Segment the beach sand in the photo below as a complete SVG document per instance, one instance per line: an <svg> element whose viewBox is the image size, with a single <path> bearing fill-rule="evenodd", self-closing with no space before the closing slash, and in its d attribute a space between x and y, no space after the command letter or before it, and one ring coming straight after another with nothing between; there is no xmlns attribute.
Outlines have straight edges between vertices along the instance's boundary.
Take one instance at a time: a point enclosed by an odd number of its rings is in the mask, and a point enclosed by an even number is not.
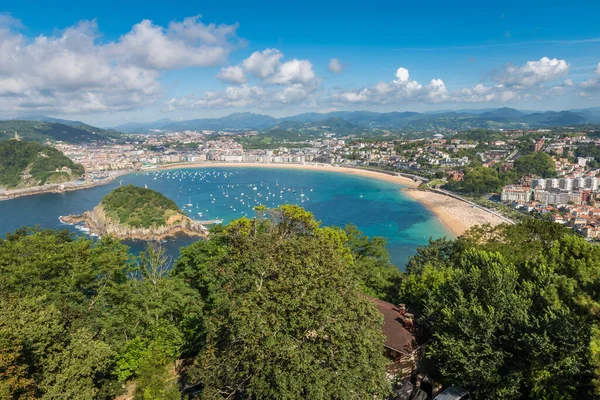
<svg viewBox="0 0 600 400"><path fill-rule="evenodd" d="M449 230L456 236L460 236L468 229L476 225L488 224L495 226L501 223L505 222L500 218L479 208L474 208L469 204L451 197L436 192L413 189L404 189L403 193L422 204L429 209L438 217L445 227Z"/></svg>
<svg viewBox="0 0 600 400"><path fill-rule="evenodd" d="M189 163L175 164L159 167L158 169L227 167L232 168L244 168L248 167L257 168L295 169L306 170L334 172L360 176L394 183L404 186L401 190L410 198L420 203L432 211L453 236L460 236L467 230L476 225L489 224L494 226L504 222L502 219L479 208L474 208L469 204L442 194L418 189L419 183L409 178L391 175L381 172L369 170L327 165L305 164L283 164L235 163L207 163Z"/></svg>
<svg viewBox="0 0 600 400"><path fill-rule="evenodd" d="M222 167L237 168L265 168L288 169L309 170L331 172L336 172L376 179L399 184L405 186L415 188L420 184L409 178L391 175L381 172L369 170L336 166L329 165L305 164L283 164L272 163L268 164L252 163L215 163L207 162L205 163L191 163L173 164L156 168L159 169L198 168Z"/></svg>

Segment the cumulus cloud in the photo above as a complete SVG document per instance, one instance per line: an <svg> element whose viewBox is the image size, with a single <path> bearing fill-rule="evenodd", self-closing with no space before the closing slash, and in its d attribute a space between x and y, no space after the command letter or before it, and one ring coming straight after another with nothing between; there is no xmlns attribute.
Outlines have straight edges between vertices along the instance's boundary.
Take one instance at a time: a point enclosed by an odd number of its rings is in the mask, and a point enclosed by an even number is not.
<svg viewBox="0 0 600 400"><path fill-rule="evenodd" d="M328 64L328 70L333 73L338 74L342 73L343 71L343 67L341 61L337 58L331 58Z"/></svg>
<svg viewBox="0 0 600 400"><path fill-rule="evenodd" d="M408 69L401 67L396 70L395 79L390 82L380 82L372 86L368 86L357 90L343 90L333 94L331 99L335 102L350 103L381 104L404 103L413 101L420 102L441 102L446 100L448 95L444 82L440 79L434 79L425 87L417 81L410 79L410 75Z"/></svg>
<svg viewBox="0 0 600 400"><path fill-rule="evenodd" d="M595 76L589 79L579 83L579 87L581 90L578 94L583 97L588 97L595 93L600 93L600 64L599 62L594 72Z"/></svg>
<svg viewBox="0 0 600 400"><path fill-rule="evenodd" d="M95 21L83 21L52 36L41 35L34 38L29 38L20 33L16 20L4 16L0 22L0 110L16 112L47 112L72 113L129 110L158 100L162 93L158 78L163 71L176 68L213 66L223 62L227 56L240 43L235 34L238 25L225 25L203 24L198 17L185 18L183 22L173 22L166 28L155 25L147 19L133 26L131 30L116 41L104 44L99 41L101 34Z"/></svg>
<svg viewBox="0 0 600 400"><path fill-rule="evenodd" d="M247 78L243 69L241 66L229 66L221 69L217 77L218 78L229 83L240 84L246 83L248 79Z"/></svg>
<svg viewBox="0 0 600 400"><path fill-rule="evenodd" d="M304 85L310 85L314 83L316 76L313 70L311 62L307 60L302 60L294 59L284 63L279 66L277 72L270 80L270 82L280 85L285 85L298 83Z"/></svg>
<svg viewBox="0 0 600 400"><path fill-rule="evenodd" d="M272 49L268 48L261 52L259 51L254 52L253 54L242 62L243 67L250 73L258 78L265 79L275 73L277 67L280 65L280 61L283 55L278 49Z"/></svg>
<svg viewBox="0 0 600 400"><path fill-rule="evenodd" d="M508 64L496 79L497 82L508 86L523 86L528 87L555 80L568 75L571 66L564 60L560 60L556 58L551 59L546 56L537 61L529 61L524 65L520 67Z"/></svg>
<svg viewBox="0 0 600 400"><path fill-rule="evenodd" d="M240 107L275 108L291 104L311 107L317 104L314 97L320 85L321 81L314 72L312 63L308 60L293 59L283 62L284 55L280 50L269 48L262 51L256 51L238 65L222 68L217 77L229 83L240 85L227 87L224 91L212 91L206 92L200 97L191 96L171 99L167 104L167 110L174 110L178 108L190 109ZM257 83L253 85L249 84L247 75L252 76Z"/></svg>
<svg viewBox="0 0 600 400"><path fill-rule="evenodd" d="M250 107L268 109L274 109L283 107L290 104L299 105L303 107L314 107L317 103L310 97L314 94L314 90L301 84L294 84L281 88L265 87L257 85L242 84L242 85L228 87L223 91L207 91L201 97L189 96L178 98L172 98L166 104L166 109L170 111L180 109L192 110L210 108L216 109L221 108L241 108Z"/></svg>
<svg viewBox="0 0 600 400"><path fill-rule="evenodd" d="M401 67L397 69L395 76L396 76L398 81L403 82L408 81L409 79L409 71L405 68Z"/></svg>

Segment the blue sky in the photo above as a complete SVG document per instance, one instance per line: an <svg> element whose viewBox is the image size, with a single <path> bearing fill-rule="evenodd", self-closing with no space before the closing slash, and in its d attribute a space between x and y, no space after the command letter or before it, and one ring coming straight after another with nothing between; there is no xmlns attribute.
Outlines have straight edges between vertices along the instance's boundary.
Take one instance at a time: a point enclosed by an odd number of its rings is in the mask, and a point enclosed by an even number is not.
<svg viewBox="0 0 600 400"><path fill-rule="evenodd" d="M219 116L244 110L280 116L309 111L322 112L332 110L416 111L507 106L525 109L564 109L600 106L600 1L557 2L509 1L486 4L482 2L335 2L257 2L122 1L80 2L62 1L28 2L1 2L0 31L0 115L6 117L30 114L54 115L104 125L164 118L179 119Z"/></svg>

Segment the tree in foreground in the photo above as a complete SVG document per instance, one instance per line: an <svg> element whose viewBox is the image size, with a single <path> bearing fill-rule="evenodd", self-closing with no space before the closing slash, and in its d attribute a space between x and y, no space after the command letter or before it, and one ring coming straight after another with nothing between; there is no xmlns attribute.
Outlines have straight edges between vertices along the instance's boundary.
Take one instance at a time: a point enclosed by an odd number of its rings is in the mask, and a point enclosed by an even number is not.
<svg viewBox="0 0 600 400"><path fill-rule="evenodd" d="M388 389L385 373L386 360L382 354L383 339L382 317L371 302L361 294L360 283L352 268L353 259L344 230L320 227L311 214L296 206L282 206L274 210L258 209L259 216L256 220L242 219L232 222L206 242L198 242L185 249L175 267L175 276L183 278L201 294L205 303L204 317L205 343L196 359L190 378L192 382L201 382L203 386L202 398L213 399L238 397L292 399L302 398L319 399L372 399L384 395Z"/></svg>
<svg viewBox="0 0 600 400"><path fill-rule="evenodd" d="M552 223L538 220L528 220L515 226L483 227L473 229L454 242L442 240L433 241L412 259L400 289L400 295L420 316L419 321L429 339L426 356L433 367L431 373L445 385L458 384L470 389L476 399L568 399L599 398L600 394L600 328L600 248L574 235L564 228Z"/></svg>

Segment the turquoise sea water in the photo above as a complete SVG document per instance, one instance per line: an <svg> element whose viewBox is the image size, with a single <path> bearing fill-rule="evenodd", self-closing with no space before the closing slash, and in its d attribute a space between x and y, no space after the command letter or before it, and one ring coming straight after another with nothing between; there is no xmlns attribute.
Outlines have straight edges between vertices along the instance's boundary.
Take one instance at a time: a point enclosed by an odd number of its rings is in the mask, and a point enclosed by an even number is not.
<svg viewBox="0 0 600 400"><path fill-rule="evenodd" d="M343 226L351 222L369 236L382 236L388 239L388 248L393 262L402 268L418 246L426 244L430 236L436 238L449 234L437 217L420 204L402 195L397 184L363 177L332 172L253 168L204 168L135 173L125 176L108 185L72 192L24 197L0 202L0 236L21 227L38 225L44 228L66 228L77 232L76 227L61 224L57 217L62 215L82 213L98 204L102 197L119 185L132 184L157 190L173 200L192 218L202 220L221 219L225 222L244 216L253 217L252 207L258 203L273 207L282 204L298 204L310 211L325 225ZM172 256L177 256L179 247L191 243L196 239L180 238L163 243ZM136 252L145 245L139 242L125 242Z"/></svg>

